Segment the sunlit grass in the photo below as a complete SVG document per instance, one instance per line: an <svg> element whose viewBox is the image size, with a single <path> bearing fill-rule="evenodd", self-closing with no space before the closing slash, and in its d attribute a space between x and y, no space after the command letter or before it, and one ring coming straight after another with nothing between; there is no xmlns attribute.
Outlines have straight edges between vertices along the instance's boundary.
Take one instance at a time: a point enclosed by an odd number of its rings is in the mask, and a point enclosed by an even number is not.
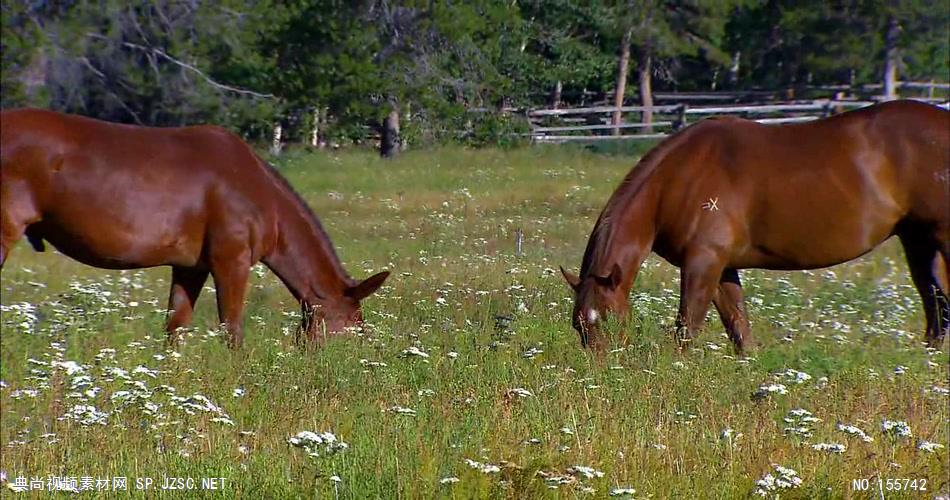
<svg viewBox="0 0 950 500"><path fill-rule="evenodd" d="M625 347L616 343L602 358L583 351L569 323L570 297L556 266L576 269L597 213L634 160L554 147L507 151L451 149L408 153L392 162L361 151L288 154L277 163L321 218L349 272L359 278L385 268L395 272L380 292L365 301L366 331L359 336L334 339L318 350L301 350L292 344L297 309L274 275L252 272L243 351L229 352L217 333L211 282L200 300L194 327L177 353L164 351L162 328L169 270L113 272L84 267L53 252L38 255L23 243L13 252L2 276L0 467L11 481L18 476L226 477L226 496L289 498L308 496L353 498L512 497L631 496L725 498L746 497L791 469L801 481L781 498L868 497L850 489L853 478L927 478L927 497L948 490L948 363L946 353L926 351L921 345L922 315L896 241L849 265L805 273L743 272L754 333L763 346L749 358L736 358L714 313L691 351L676 354L668 330L678 301L678 271L654 256L648 260L631 296L634 310ZM346 449L300 448L288 442L300 432L331 433ZM884 431L884 421L905 422L912 436ZM752 397L760 387L782 385L781 390ZM838 428L860 428L872 441Z"/></svg>

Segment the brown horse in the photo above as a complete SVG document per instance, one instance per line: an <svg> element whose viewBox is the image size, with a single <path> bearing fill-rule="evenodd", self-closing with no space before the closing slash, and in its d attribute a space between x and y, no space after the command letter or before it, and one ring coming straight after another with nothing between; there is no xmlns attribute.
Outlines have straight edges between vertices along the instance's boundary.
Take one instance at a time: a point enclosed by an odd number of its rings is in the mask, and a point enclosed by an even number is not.
<svg viewBox="0 0 950 500"><path fill-rule="evenodd" d="M213 277L217 293L218 314L229 333L229 345L236 348L244 342L241 323L249 268L260 260L283 281L305 312L302 328L312 340L320 333L334 333L361 322L360 300L377 290L388 276L386 271L359 282L349 278L316 216L278 173L259 158L243 140L220 127L151 128L122 125L37 109L16 109L0 113L0 219L2 223L0 267L15 243L25 234L35 249L42 252L44 239L66 255L88 265L110 269L129 269L169 265L173 268L167 329L171 341L177 328L190 324L195 303L209 274Z"/></svg>
<svg viewBox="0 0 950 500"><path fill-rule="evenodd" d="M950 305L948 301L950 252L950 112L912 100L885 103L809 123L770 126L735 118L706 119L664 140L630 171L604 207L590 237L578 277L562 269L563 275L576 294L572 320L585 346L604 346L598 323L609 312L625 317L629 310L628 295L641 264L652 250L681 270L680 303L676 324L676 339L684 343L697 335L712 301L735 347L740 351L750 342L750 330L737 269L801 270L833 266L862 256L895 234L902 242L914 283L922 298L927 323L926 338L934 346L950 331Z"/></svg>

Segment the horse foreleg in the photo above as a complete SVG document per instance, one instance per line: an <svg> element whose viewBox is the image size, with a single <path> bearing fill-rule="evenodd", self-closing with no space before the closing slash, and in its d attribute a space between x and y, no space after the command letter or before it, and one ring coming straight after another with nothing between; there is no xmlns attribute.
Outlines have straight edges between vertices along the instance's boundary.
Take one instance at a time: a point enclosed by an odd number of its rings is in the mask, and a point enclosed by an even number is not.
<svg viewBox="0 0 950 500"><path fill-rule="evenodd" d="M13 247L23 235L27 225L17 220L4 206L4 210L0 214L0 269L1 269Z"/></svg>
<svg viewBox="0 0 950 500"><path fill-rule="evenodd" d="M207 270L198 270L189 268L173 267L172 282L168 305L168 313L166 327L168 344L173 345L177 343L177 329L186 326L191 323L194 307L209 273Z"/></svg>
<svg viewBox="0 0 950 500"><path fill-rule="evenodd" d="M734 269L726 269L721 276L718 289L713 298L713 302L719 314L721 320L730 338L734 344L737 352L742 353L751 342L751 336L749 322L744 306L744 299L738 272Z"/></svg>
<svg viewBox="0 0 950 500"><path fill-rule="evenodd" d="M685 348L690 340L695 337L704 322L710 303L715 296L719 285L719 280L723 272L724 265L715 253L711 251L700 251L690 253L681 269L680 298L680 303L675 335L681 349Z"/></svg>
<svg viewBox="0 0 950 500"><path fill-rule="evenodd" d="M933 347L940 345L944 337L950 334L950 305L948 283L946 255L940 245L932 242L928 239L906 235L901 235L901 239L905 252L912 279L917 290L921 297L924 309L926 322L926 341Z"/></svg>
<svg viewBox="0 0 950 500"><path fill-rule="evenodd" d="M228 346L233 349L241 347L243 343L243 337L242 318L244 306L244 298L251 264L245 253L238 257L226 259L222 258L212 260L211 273L215 282L219 319L225 326L229 334Z"/></svg>
<svg viewBox="0 0 950 500"><path fill-rule="evenodd" d="M3 266L13 247L22 237L30 225L40 220L40 214L34 204L31 191L26 183L5 180L0 187L0 225L0 269Z"/></svg>

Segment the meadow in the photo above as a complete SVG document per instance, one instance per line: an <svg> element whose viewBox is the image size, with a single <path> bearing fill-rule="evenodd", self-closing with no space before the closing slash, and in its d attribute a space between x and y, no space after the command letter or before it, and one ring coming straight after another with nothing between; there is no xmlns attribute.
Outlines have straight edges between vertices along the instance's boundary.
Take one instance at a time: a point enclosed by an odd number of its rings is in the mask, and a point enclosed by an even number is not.
<svg viewBox="0 0 950 500"><path fill-rule="evenodd" d="M3 270L0 351L0 439L4 497L15 497L16 477L47 480L49 476L73 477L84 496L112 497L115 492L94 480L122 476L132 494L155 496L166 477L195 479L171 483L191 489L162 491L163 497L282 498L713 498L930 498L950 496L948 354L922 345L923 315L896 240L847 265L806 272L742 272L754 334L762 346L745 356L736 356L712 309L704 332L685 353L676 351L669 333L678 302L678 271L654 255L646 263L632 294L633 313L624 346L616 342L601 356L582 350L570 323L572 296L556 268L577 270L589 232L606 199L637 158L593 153L579 148L541 147L509 150L451 148L407 153L388 162L367 151L288 152L278 167L319 215L348 271L358 279L387 268L394 272L380 292L364 301L364 330L308 350L293 343L300 310L275 276L257 266L247 296L245 348L229 352L219 332L210 280L198 304L195 321L178 350L166 350L163 328L169 269L115 272L88 268L50 250L40 255L21 241ZM223 490L200 489L201 478L224 478ZM136 478L153 478L150 490L136 488Z"/></svg>

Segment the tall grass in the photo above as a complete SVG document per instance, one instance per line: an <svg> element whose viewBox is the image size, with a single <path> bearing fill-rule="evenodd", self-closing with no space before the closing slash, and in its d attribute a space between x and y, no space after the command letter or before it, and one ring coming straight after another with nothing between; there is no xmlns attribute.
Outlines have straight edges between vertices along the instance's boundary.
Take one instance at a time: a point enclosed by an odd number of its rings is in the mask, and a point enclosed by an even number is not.
<svg viewBox="0 0 950 500"><path fill-rule="evenodd" d="M887 499L948 492L948 362L946 353L921 347L922 315L897 243L891 242L858 261L826 271L786 273L746 271L743 275L754 332L763 346L749 358L735 358L714 314L692 351L677 355L668 331L678 301L676 269L651 256L632 293L634 312L627 345L615 345L602 358L581 350L568 321L572 300L556 266L576 268L598 211L634 161L623 155L598 155L579 148L550 147L503 151L454 149L407 153L392 162L367 151L296 153L280 159L279 167L321 218L350 274L360 278L385 268L395 272L385 286L363 304L368 324L361 335L333 339L320 349L301 349L292 344L297 308L277 278L257 267L247 299L245 349L228 352L217 330L211 282L199 303L194 327L176 353L164 350L162 329L169 270L114 272L88 268L53 252L39 255L21 243L2 272L0 463L8 488L17 476L127 477L134 492L134 477L225 477L225 489L164 492L173 496L214 495L251 498L497 498L592 497L742 498L759 491L784 498L867 498L874 492L852 491L852 479L926 478L926 493L885 492ZM316 458L287 441L304 430L333 433L347 449L311 448ZM794 469L801 484L770 490L756 481L781 476L776 466ZM906 422L913 435L907 438L883 431L883 420ZM870 443L838 429L838 423L863 429ZM780 384L786 391L752 397L760 387ZM819 443L844 445L843 454L813 449ZM521 253L514 242L523 233Z"/></svg>

